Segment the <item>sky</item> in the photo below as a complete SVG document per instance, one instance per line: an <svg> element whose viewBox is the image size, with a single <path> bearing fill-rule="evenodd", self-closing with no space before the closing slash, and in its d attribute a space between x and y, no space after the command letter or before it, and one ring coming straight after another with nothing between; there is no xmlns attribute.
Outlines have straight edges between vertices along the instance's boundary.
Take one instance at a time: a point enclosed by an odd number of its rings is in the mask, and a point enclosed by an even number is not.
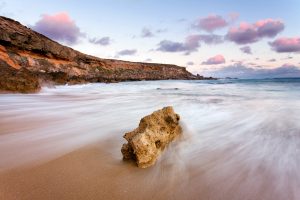
<svg viewBox="0 0 300 200"><path fill-rule="evenodd" d="M87 54L103 58L108 58L132 61L175 64L186 67L188 71L206 76L223 77L254 78L273 77L300 77L300 27L299 23L300 15L300 0L294 0L251 0L142 0L46 0L42 1L32 0L0 0L0 15L15 19L30 28L47 36L56 41Z"/></svg>

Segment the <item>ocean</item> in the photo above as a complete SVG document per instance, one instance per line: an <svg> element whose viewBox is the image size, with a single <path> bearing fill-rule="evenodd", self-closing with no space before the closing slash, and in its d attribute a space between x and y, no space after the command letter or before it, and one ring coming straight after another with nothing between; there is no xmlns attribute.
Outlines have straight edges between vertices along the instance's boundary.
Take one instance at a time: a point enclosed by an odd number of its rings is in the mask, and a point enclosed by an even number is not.
<svg viewBox="0 0 300 200"><path fill-rule="evenodd" d="M41 92L36 94L0 94L0 174L19 168L29 168L47 163L92 144L104 145L99 150L99 157L105 152L105 168L107 176L111 176L111 170L122 171L120 175L110 178L115 182L124 183L125 190L107 189L111 195L123 194L124 199L128 191L140 190L133 199L139 199L139 195L151 193L153 196L144 196L143 199L231 199L296 200L300 199L300 97L300 79L255 79L249 80L231 79L188 81L147 81L104 84L92 84L65 86L58 86L51 88L43 88ZM165 106L173 106L176 113L180 115L183 128L183 135L168 147L153 167L144 170L123 162L120 150L124 142L123 134L136 128L141 118ZM125 184L132 180L135 184ZM3 189L0 179L0 192Z"/></svg>

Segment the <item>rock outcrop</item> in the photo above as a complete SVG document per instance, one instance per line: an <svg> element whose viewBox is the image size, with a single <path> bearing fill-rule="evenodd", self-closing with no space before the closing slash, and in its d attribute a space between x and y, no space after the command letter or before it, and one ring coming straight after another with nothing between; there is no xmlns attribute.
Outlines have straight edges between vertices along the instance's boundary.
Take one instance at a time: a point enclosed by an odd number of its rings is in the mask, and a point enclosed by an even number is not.
<svg viewBox="0 0 300 200"><path fill-rule="evenodd" d="M0 87L2 91L18 92L25 93L32 92L36 92L40 90L40 85L38 77L36 75L25 68L23 68L19 70L12 68L4 62L0 60L0 76L1 74L0 81Z"/></svg>
<svg viewBox="0 0 300 200"><path fill-rule="evenodd" d="M102 59L84 54L70 48L62 45L30 29L11 19L0 16L0 73L8 68L12 71L17 71L25 69L32 73L39 80L39 84L30 85L37 88L30 88L27 91L25 86L20 92L29 92L40 89L42 83L46 83L51 82L55 84L64 84L69 83L73 84L87 82L111 82L137 80L152 80L175 79L206 79L203 77L194 75L190 73L183 67L179 67L175 65L130 62L110 59ZM23 82L9 82L6 87L0 87L0 90L9 90L18 91L19 85ZM5 81L2 76L1 81Z"/></svg>
<svg viewBox="0 0 300 200"><path fill-rule="evenodd" d="M167 145L175 139L183 131L179 123L180 118L178 114L175 113L172 107L166 107L162 109L154 112L150 115L146 116L140 120L139 126L134 130L125 134L124 137L129 143L123 144L121 151L123 155L123 159L127 160L131 159L135 161L140 168L146 168L150 166L154 165L158 157Z"/></svg>

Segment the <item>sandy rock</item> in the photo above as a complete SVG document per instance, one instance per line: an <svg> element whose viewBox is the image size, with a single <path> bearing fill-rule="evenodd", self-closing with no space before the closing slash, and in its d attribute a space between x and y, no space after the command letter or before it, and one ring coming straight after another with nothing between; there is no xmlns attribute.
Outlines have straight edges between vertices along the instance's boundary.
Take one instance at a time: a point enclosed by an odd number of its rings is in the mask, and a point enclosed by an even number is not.
<svg viewBox="0 0 300 200"><path fill-rule="evenodd" d="M139 127L132 131L127 133L123 137L129 142L123 145L121 151L123 155L124 160L132 159L136 161L138 167L142 168L146 168L152 165L154 165L158 157L167 145L175 139L183 131L179 123L180 118L178 114L176 114L171 106L162 109L154 112L150 115L146 116L140 120Z"/></svg>

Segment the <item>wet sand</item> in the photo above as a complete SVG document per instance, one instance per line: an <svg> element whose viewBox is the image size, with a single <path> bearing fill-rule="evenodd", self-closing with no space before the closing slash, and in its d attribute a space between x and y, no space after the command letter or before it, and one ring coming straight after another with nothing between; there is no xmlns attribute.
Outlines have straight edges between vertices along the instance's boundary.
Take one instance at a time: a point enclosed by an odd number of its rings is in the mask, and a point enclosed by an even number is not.
<svg viewBox="0 0 300 200"><path fill-rule="evenodd" d="M242 160L233 158L235 152L231 149L227 149L221 152L217 151L213 151L199 159L195 158L188 163L181 163L180 146L181 138L175 144L171 145L163 155L155 166L147 169L140 169L136 167L134 163L122 161L121 154L117 155L116 149L119 148L119 142L114 142L110 140L99 142L92 144L49 162L41 164L33 164L0 173L0 199L10 200L15 199L20 200L49 199L204 199L210 199L214 200L221 199L229 200L248 199L276 200L289 199L297 199L293 196L294 192L291 189L292 181L298 181L291 175L284 181L285 185L277 185L284 180L278 180L278 176L271 171L263 164L254 169Z"/></svg>
<svg viewBox="0 0 300 200"><path fill-rule="evenodd" d="M148 199L159 198L157 199L175 198L173 189L177 190L176 195L180 187L180 183L186 180L180 180L179 174L172 174L172 177L167 177L171 172L173 167L165 163L149 169L138 169L133 162L123 161L120 153L116 156L112 155L107 148L113 148L118 146L111 141L107 141L101 144L101 142L88 146L59 158L43 164L35 166L29 166L4 172L0 174L0 199L72 199Z"/></svg>

